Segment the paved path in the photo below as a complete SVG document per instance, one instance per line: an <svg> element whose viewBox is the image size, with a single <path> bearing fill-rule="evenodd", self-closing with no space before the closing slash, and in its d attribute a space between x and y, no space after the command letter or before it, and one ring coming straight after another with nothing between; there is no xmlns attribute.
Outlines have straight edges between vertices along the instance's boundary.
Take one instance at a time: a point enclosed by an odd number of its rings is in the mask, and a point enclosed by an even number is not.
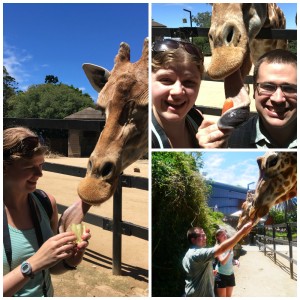
<svg viewBox="0 0 300 300"><path fill-rule="evenodd" d="M243 246L243 249L247 251L247 253L240 257L240 268L235 268L236 286L233 292L233 297L297 297L297 265L294 264L294 275L296 279L291 279L289 271L289 262L285 259L277 255L277 264L275 264L273 258L270 254L264 255L264 253L258 250L258 246ZM288 254L287 250L287 246L278 246L277 250L282 252L284 254ZM296 258L297 249L295 247L295 253L294 258Z"/></svg>

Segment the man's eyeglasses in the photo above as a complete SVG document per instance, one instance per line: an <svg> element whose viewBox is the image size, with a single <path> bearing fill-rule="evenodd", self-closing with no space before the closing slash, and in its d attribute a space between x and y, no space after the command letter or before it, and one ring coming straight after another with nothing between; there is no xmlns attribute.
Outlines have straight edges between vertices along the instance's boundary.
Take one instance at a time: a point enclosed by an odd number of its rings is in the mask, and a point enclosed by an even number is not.
<svg viewBox="0 0 300 300"><path fill-rule="evenodd" d="M18 153L25 155L28 155L32 153L34 149L38 146L39 142L39 138L37 137L27 137L19 142L18 144L11 148L3 151L3 155L4 159L7 158L9 158L10 155Z"/></svg>
<svg viewBox="0 0 300 300"><path fill-rule="evenodd" d="M199 48L193 44L188 42L178 41L170 39L166 39L162 41L157 41L153 43L152 47L152 51L156 54L157 53L166 51L171 50L175 50L179 48L180 47L184 48L189 54L194 55L200 59L203 62L204 58L203 54Z"/></svg>
<svg viewBox="0 0 300 300"><path fill-rule="evenodd" d="M198 234L194 233L192 237L195 238L199 238L197 237L204 238L206 237L206 234Z"/></svg>
<svg viewBox="0 0 300 300"><path fill-rule="evenodd" d="M256 83L257 89L259 94L262 95L267 95L269 96L275 93L278 88L279 87L284 95L288 97L296 96L297 92L297 85L289 84L283 84L279 85L271 83L265 82L267 83Z"/></svg>

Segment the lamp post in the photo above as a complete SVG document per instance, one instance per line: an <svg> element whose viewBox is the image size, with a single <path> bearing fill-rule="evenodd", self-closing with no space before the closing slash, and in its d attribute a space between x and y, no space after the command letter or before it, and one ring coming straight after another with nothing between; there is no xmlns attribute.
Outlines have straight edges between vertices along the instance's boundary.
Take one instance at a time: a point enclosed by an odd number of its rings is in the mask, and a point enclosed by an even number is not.
<svg viewBox="0 0 300 300"><path fill-rule="evenodd" d="M190 27L192 27L192 15L190 10L184 9L183 8L184 11L189 12L190 16Z"/></svg>
<svg viewBox="0 0 300 300"><path fill-rule="evenodd" d="M247 190L249 190L249 186L255 183L256 182L250 182L252 183L248 183L247 186Z"/></svg>

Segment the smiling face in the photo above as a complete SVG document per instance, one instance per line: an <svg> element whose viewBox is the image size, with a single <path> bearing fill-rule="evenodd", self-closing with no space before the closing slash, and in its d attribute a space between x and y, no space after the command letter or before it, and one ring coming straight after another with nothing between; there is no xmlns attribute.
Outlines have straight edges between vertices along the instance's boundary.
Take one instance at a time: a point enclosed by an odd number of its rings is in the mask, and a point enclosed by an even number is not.
<svg viewBox="0 0 300 300"><path fill-rule="evenodd" d="M153 110L156 117L162 124L165 122L177 122L184 121L188 112L194 105L199 91L201 79L200 73L196 65L191 63L182 65L175 68L161 69L152 73L152 92Z"/></svg>
<svg viewBox="0 0 300 300"><path fill-rule="evenodd" d="M20 193L24 192L29 193L35 191L38 179L42 176L42 168L44 161L44 155L37 155L30 159L19 159L14 161L10 164L4 166L4 188L9 188Z"/></svg>
<svg viewBox="0 0 300 300"><path fill-rule="evenodd" d="M206 241L207 241L205 232L204 231L202 228L196 228L194 232L196 236L196 237L191 239L192 243L197 246L201 248L201 247L205 247L206 245Z"/></svg>
<svg viewBox="0 0 300 300"><path fill-rule="evenodd" d="M297 95L288 97L283 94L281 89L279 87L271 96L260 94L256 88L254 93L254 97L256 101L256 108L263 121L264 125L267 129L273 130L286 127L293 126L296 120L297 114ZM296 66L291 64L277 63L271 63L263 62L260 67L258 74L257 81L259 83L271 83L279 85L282 84L290 84L297 85L297 73Z"/></svg>

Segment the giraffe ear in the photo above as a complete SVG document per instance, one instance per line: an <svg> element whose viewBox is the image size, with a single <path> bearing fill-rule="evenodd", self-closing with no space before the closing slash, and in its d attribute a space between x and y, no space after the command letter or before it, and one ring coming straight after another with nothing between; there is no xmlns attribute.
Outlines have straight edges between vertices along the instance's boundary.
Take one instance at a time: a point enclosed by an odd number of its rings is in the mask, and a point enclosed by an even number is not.
<svg viewBox="0 0 300 300"><path fill-rule="evenodd" d="M108 80L110 73L111 72L104 68L103 67L88 63L86 63L82 65L82 67L90 83L97 92L100 92Z"/></svg>

